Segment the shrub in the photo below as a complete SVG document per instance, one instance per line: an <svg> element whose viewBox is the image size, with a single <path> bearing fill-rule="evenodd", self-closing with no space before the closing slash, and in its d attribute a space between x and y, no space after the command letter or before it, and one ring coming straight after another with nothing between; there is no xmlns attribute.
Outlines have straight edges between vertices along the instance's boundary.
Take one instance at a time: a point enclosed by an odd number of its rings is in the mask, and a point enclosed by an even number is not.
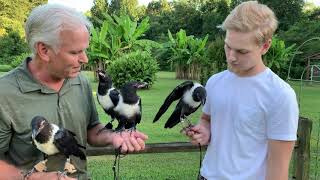
<svg viewBox="0 0 320 180"><path fill-rule="evenodd" d="M7 72L11 70L13 68L9 65L0 65L0 72Z"/></svg>
<svg viewBox="0 0 320 180"><path fill-rule="evenodd" d="M107 69L108 74L111 76L113 83L114 86L119 88L120 87L127 82L132 81L147 82L150 88L152 84L153 84L156 78L156 72L157 72L159 68L157 63L155 59L151 56L149 52L143 51L137 51L125 55L118 58L110 64L108 68Z"/></svg>
<svg viewBox="0 0 320 180"><path fill-rule="evenodd" d="M15 56L12 57L11 66L14 68L18 66L29 56L30 56L30 53L22 53L22 54Z"/></svg>

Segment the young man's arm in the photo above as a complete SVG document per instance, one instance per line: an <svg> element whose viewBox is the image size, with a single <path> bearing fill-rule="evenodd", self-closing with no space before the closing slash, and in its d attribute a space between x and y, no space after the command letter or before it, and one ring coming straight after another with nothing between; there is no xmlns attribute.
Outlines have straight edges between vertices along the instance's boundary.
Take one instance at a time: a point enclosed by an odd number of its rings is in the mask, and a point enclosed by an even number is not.
<svg viewBox="0 0 320 180"><path fill-rule="evenodd" d="M267 173L266 180L287 180L289 175L288 174L290 161L294 146L295 142L296 141L287 141L273 140L269 140L268 143L268 150L267 169Z"/></svg>
<svg viewBox="0 0 320 180"><path fill-rule="evenodd" d="M191 143L194 144L206 145L209 143L211 135L210 124L210 115L203 113L202 114L198 124L192 127L184 133L190 137Z"/></svg>

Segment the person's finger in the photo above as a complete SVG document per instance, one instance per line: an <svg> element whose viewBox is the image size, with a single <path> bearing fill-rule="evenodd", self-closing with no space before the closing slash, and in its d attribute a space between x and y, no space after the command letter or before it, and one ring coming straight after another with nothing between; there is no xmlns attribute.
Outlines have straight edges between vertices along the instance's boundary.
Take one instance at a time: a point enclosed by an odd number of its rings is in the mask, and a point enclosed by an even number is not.
<svg viewBox="0 0 320 180"><path fill-rule="evenodd" d="M125 142L123 142L121 146L121 150L120 148L121 153L126 154L128 152L128 148Z"/></svg>
<svg viewBox="0 0 320 180"><path fill-rule="evenodd" d="M134 136L131 136L130 138L130 142L134 148L134 151L140 151L141 149L140 145L139 144Z"/></svg>
<svg viewBox="0 0 320 180"><path fill-rule="evenodd" d="M205 137L204 136L204 134L200 133L195 133L197 134L193 134L192 138L193 136L193 139L197 139Z"/></svg>
<svg viewBox="0 0 320 180"><path fill-rule="evenodd" d="M144 150L145 148L145 142L140 138L138 138L136 139L141 148L141 150Z"/></svg>
<svg viewBox="0 0 320 180"><path fill-rule="evenodd" d="M145 141L146 140L148 139L148 136L141 132L137 131L133 132L133 133L136 138L140 138Z"/></svg>
<svg viewBox="0 0 320 180"><path fill-rule="evenodd" d="M125 136L127 137L123 137L125 138L124 141L127 146L128 150L127 148L128 152L133 152L134 150L134 148L130 141L130 137L129 136Z"/></svg>

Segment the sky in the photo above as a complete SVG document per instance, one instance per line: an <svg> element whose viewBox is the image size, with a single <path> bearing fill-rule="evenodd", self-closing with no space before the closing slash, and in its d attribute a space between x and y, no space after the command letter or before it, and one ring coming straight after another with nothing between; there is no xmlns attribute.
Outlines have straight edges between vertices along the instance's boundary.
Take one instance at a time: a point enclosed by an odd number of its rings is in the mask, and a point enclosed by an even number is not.
<svg viewBox="0 0 320 180"><path fill-rule="evenodd" d="M80 11L84 12L90 9L93 4L93 0L48 0L48 3L57 3L61 4L75 8ZM139 5L143 5L147 6L148 3L152 1L153 0L138 0L139 4Z"/></svg>
<svg viewBox="0 0 320 180"><path fill-rule="evenodd" d="M84 12L90 9L93 4L93 0L48 0L49 3L54 3L65 4L63 5L69 6L75 8L80 11ZM138 0L140 6L141 5L146 5L146 7L148 3L152 1L153 0ZM308 2L312 2L319 6L320 6L320 0L305 0Z"/></svg>

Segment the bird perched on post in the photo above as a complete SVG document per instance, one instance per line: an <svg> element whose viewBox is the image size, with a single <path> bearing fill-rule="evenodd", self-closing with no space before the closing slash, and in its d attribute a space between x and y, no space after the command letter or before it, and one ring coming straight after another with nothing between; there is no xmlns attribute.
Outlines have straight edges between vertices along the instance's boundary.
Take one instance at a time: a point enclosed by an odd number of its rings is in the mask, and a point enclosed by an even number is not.
<svg viewBox="0 0 320 180"><path fill-rule="evenodd" d="M206 90L201 84L192 82L193 81L185 81L176 87L167 97L157 113L153 121L154 122L158 121L160 118L166 111L172 103L174 101L179 100L178 104L176 105L175 109L165 124L164 128L171 128L173 127L180 122L185 122L183 121L187 120L190 127L191 124L187 118L187 116L188 116L194 112L199 108L201 104L204 105L206 100Z"/></svg>
<svg viewBox="0 0 320 180"><path fill-rule="evenodd" d="M49 123L48 120L41 116L37 116L32 119L31 123L32 133L32 140L35 145L40 151L44 153L44 160L37 164L41 164L45 167L40 171L46 171L45 165L48 156L56 154L60 152L66 156L67 160L65 164L64 171L64 175L67 173L72 173L76 172L76 168L71 164L70 159L70 154L80 158L82 160L86 160L86 155L79 148L87 149L78 143L74 136L77 136L72 132L63 128L59 128L57 125ZM37 172L40 170L36 168Z"/></svg>
<svg viewBox="0 0 320 180"><path fill-rule="evenodd" d="M107 124L104 128L99 130L98 133L106 129L112 129L112 121L117 118L118 122L118 126L115 129L115 131L121 131L126 129L135 130L137 125L141 120L142 109L141 104L141 98L136 94L137 89L146 87L148 84L144 82L140 82L132 81L125 84L119 90L113 87L111 78L103 71L99 70L97 72L99 79L99 83L98 87L97 98L99 103L107 114L111 116L111 122L107 123Z"/></svg>

